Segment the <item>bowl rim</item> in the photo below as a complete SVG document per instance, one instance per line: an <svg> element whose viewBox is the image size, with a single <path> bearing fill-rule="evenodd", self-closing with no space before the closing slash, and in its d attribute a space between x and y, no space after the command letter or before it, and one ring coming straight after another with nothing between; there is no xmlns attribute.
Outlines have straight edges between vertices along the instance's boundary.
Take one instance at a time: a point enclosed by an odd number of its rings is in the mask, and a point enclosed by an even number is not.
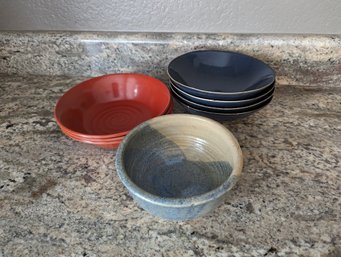
<svg viewBox="0 0 341 257"><path fill-rule="evenodd" d="M172 92L179 100L187 105L192 105L196 107L194 108L201 110L200 108L202 108L207 109L203 111L207 111L212 112L220 111L223 113L232 113L230 112L235 113L235 111L244 112L242 111L247 112L247 110L251 108L252 109L259 106L263 106L261 105L266 102L271 98L272 98L275 91L275 87L274 87L266 93L269 94L265 99L249 105L240 107L217 107L209 106L197 103L187 99L175 92L173 88L171 87Z"/></svg>
<svg viewBox="0 0 341 257"><path fill-rule="evenodd" d="M227 96L230 95L236 95L240 94L240 95L252 93L260 91L271 85L276 79L276 74L272 67L271 68L268 64L261 60L252 56L235 51L216 49L201 49L203 50L198 50L187 52L176 57L170 61L167 67L167 73L168 77L176 83L187 89L203 93L207 93L213 95ZM197 53L198 52L221 52L226 53L235 54L250 58L258 61L269 68L272 72L272 74L273 80L260 88L255 89L251 90L236 92L219 92L199 89L192 85L186 85L178 81L171 76L169 72L170 66L172 62L186 55L193 53Z"/></svg>
<svg viewBox="0 0 341 257"><path fill-rule="evenodd" d="M169 87L163 82L160 80L151 76L141 73L113 73L111 74L106 74L89 78L78 83L74 85L70 88L65 91L58 99L54 107L53 112L54 117L56 121L59 126L62 126L68 130L80 135L83 136L95 138L112 137L118 137L126 135L129 131L124 131L116 133L110 134L102 134L104 135L96 134L86 134L75 131L65 126L59 119L57 115L57 109L64 95L68 94L76 88L83 86L84 83L103 78L107 77L122 76L131 76L146 77L146 78L154 80L160 83L160 85L163 85L168 93L169 97L168 103L162 111L157 117L160 115L166 114L170 107L172 99Z"/></svg>
<svg viewBox="0 0 341 257"><path fill-rule="evenodd" d="M81 138L67 133L66 131L62 130L63 134L70 138L77 141L87 143L105 143L120 142L122 141L124 137L120 137L108 139L102 139L104 140L98 139L93 139Z"/></svg>
<svg viewBox="0 0 341 257"><path fill-rule="evenodd" d="M242 172L243 166L243 155L239 143L231 131L221 124L209 118L190 114L171 114L169 115L156 117L141 124L134 128L122 141L116 153L115 165L117 173L121 181L130 193L133 192L133 195L145 201L159 206L168 207L187 207L199 205L212 201L222 196L234 186ZM192 119L196 119L202 122L201 124L205 123L209 123L210 126L214 126L218 129L224 132L236 157L235 164L228 178L218 187L208 192L194 196L182 198L178 198L162 197L148 192L143 189L133 182L127 174L124 165L123 156L124 158L124 152L130 139L142 130L142 129L150 124L156 123L163 119L176 119L179 118L184 118L185 120Z"/></svg>
<svg viewBox="0 0 341 257"><path fill-rule="evenodd" d="M236 100L220 100L209 98L199 97L186 92L177 86L175 84L172 80L172 79L169 78L169 84L171 89L175 88L175 90L177 90L182 94L187 97L195 99L199 101L202 101L212 103L230 104L235 103L242 103L242 104L257 100L263 97L268 94L276 86L276 82L275 81L270 85L266 88L263 90L267 89L268 90L264 93L255 97L248 98L244 99Z"/></svg>
<svg viewBox="0 0 341 257"><path fill-rule="evenodd" d="M178 103L186 108L191 109L194 111L200 112L207 115L215 115L223 117L226 116L226 117L230 117L242 115L247 115L253 113L262 109L266 107L272 100L274 96L273 94L270 98L261 105L255 109L249 111L239 112L227 113L222 112L206 111L190 106L189 105L185 103L180 101L181 100L176 99Z"/></svg>

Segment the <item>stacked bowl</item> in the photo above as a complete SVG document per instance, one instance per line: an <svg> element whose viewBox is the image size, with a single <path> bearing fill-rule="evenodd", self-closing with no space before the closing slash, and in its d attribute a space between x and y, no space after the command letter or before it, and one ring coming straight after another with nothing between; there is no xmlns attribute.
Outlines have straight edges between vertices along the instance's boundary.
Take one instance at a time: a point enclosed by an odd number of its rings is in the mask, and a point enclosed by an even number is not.
<svg viewBox="0 0 341 257"><path fill-rule="evenodd" d="M60 128L64 134L73 139L78 141L95 145L102 148L110 149L117 148L125 136L136 126L145 121L155 117L171 113L173 109L173 104L169 89L164 83L152 77L141 74L133 74L123 73L121 74L111 74L93 78L85 81L73 87L64 94L57 102L54 112L54 116Z"/></svg>
<svg viewBox="0 0 341 257"><path fill-rule="evenodd" d="M189 52L173 59L168 66L167 72L169 77L170 88L174 97L184 108L187 112L208 117L217 120L232 120L245 117L261 109L271 102L275 88L275 73L269 66L260 60L247 55L229 51L207 50Z"/></svg>

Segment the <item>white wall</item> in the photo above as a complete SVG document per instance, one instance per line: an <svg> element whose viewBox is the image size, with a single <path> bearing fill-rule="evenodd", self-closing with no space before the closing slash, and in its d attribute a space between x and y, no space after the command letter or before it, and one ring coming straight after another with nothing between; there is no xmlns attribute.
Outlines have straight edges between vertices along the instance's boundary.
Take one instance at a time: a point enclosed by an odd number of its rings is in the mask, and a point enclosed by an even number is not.
<svg viewBox="0 0 341 257"><path fill-rule="evenodd" d="M0 0L0 30L59 30L104 31L128 31L205 32L250 33L307 33L330 34L341 34L341 0L200 0L103 0Z"/></svg>

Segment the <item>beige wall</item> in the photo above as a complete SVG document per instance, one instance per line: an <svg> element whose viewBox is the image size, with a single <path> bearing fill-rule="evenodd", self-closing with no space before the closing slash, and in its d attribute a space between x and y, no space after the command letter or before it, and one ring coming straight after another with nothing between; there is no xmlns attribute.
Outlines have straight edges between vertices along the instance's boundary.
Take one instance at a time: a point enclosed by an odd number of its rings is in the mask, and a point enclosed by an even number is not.
<svg viewBox="0 0 341 257"><path fill-rule="evenodd" d="M249 33L307 33L330 34L341 34L341 0L200 0L140 0L136 1L130 0L10 0L0 0L0 30L59 30L104 31L131 31L206 32Z"/></svg>

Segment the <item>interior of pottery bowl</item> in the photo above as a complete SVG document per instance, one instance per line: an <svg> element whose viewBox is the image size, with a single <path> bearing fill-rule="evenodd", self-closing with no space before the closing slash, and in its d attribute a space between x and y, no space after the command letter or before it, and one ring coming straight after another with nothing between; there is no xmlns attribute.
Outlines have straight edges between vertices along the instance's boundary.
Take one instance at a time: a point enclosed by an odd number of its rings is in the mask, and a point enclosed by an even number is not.
<svg viewBox="0 0 341 257"><path fill-rule="evenodd" d="M189 120L163 119L154 124L150 124L144 127L137 133L133 136L129 138L123 156L124 167L129 178L139 187L147 192L160 197L177 198L185 198L203 194L215 189L224 183L230 176L237 157L235 151L234 146L226 135L226 130L222 129L210 128L200 119Z"/></svg>

